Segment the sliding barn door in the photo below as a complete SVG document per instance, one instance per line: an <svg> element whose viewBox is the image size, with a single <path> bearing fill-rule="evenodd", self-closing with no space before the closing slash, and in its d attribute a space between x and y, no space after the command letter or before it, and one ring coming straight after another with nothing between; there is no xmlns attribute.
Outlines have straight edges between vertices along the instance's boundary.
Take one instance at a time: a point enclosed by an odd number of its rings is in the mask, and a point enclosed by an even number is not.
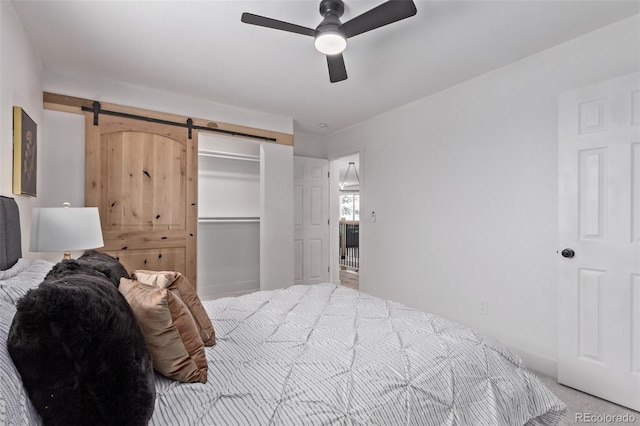
<svg viewBox="0 0 640 426"><path fill-rule="evenodd" d="M99 115L99 125L94 125L93 114L86 114L85 205L98 207L103 230L105 246L101 250L119 259L127 269L173 270L181 272L196 286L197 200L197 131L193 132L192 139L188 139L188 129L105 115Z"/></svg>

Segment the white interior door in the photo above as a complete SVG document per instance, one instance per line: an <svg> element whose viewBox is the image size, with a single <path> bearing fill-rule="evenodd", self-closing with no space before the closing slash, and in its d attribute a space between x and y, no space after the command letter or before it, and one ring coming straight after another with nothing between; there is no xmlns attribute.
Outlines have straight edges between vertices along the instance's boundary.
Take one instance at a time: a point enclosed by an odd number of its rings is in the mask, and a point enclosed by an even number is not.
<svg viewBox="0 0 640 426"><path fill-rule="evenodd" d="M312 284L329 282L329 189L328 160L294 156L294 280L295 284Z"/></svg>
<svg viewBox="0 0 640 426"><path fill-rule="evenodd" d="M573 249L575 257L560 256L559 278L559 335L558 378L559 382L636 410L640 410L640 92L640 75L636 73L565 93L559 97L559 220L560 250Z"/></svg>

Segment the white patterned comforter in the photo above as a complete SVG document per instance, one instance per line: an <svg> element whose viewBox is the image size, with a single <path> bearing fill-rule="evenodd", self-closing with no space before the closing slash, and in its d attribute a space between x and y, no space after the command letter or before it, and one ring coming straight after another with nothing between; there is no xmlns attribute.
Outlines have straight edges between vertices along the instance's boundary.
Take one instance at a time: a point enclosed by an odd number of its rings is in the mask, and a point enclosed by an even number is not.
<svg viewBox="0 0 640 426"><path fill-rule="evenodd" d="M0 271L0 299L15 305L20 298L26 294L29 290L38 286L54 265L52 262L38 259L34 260L29 260L21 257L12 268L4 271Z"/></svg>
<svg viewBox="0 0 640 426"><path fill-rule="evenodd" d="M156 375L157 399L151 424L158 425L472 425L556 425L564 415L566 408L533 374L526 370L519 358L501 344L473 330L424 312L335 285L323 284L254 293L240 297L203 302L216 328L217 345L206 349L209 368L207 385L178 383Z"/></svg>

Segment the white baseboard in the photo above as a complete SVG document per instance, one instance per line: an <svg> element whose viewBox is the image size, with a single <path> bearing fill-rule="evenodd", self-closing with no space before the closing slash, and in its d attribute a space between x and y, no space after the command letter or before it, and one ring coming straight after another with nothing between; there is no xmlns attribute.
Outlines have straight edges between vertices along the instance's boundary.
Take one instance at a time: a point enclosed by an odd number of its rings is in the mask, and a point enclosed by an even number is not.
<svg viewBox="0 0 640 426"><path fill-rule="evenodd" d="M557 380L557 360L542 356L520 348L508 345L510 349L518 355L523 361L527 369L533 372L542 374L548 376Z"/></svg>
<svg viewBox="0 0 640 426"><path fill-rule="evenodd" d="M237 282L213 284L208 284L206 283L198 285L198 296L204 300L213 299L229 295L233 295L233 293L242 293L261 290L259 281L240 281L242 282Z"/></svg>

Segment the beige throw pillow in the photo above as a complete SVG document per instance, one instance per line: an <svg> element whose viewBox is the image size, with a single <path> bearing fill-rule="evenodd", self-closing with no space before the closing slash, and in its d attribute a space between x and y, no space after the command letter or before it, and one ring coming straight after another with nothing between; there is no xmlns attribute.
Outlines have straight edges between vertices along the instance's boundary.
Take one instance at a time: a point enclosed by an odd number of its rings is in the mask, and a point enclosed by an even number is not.
<svg viewBox="0 0 640 426"><path fill-rule="evenodd" d="M180 272L168 271L159 271L137 270L132 273L133 278L142 283L148 284L160 288L167 288L184 302L187 306L196 322L201 337L203 342L206 346L213 346L215 343L215 330L194 288L188 280Z"/></svg>
<svg viewBox="0 0 640 426"><path fill-rule="evenodd" d="M154 368L160 373L172 379L184 382L196 382L207 383L207 366L204 346L199 333L198 328L189 310L183 301L166 288L159 288L133 280L122 278L120 282L119 290L125 297L132 309L142 329L148 349L151 354Z"/></svg>

